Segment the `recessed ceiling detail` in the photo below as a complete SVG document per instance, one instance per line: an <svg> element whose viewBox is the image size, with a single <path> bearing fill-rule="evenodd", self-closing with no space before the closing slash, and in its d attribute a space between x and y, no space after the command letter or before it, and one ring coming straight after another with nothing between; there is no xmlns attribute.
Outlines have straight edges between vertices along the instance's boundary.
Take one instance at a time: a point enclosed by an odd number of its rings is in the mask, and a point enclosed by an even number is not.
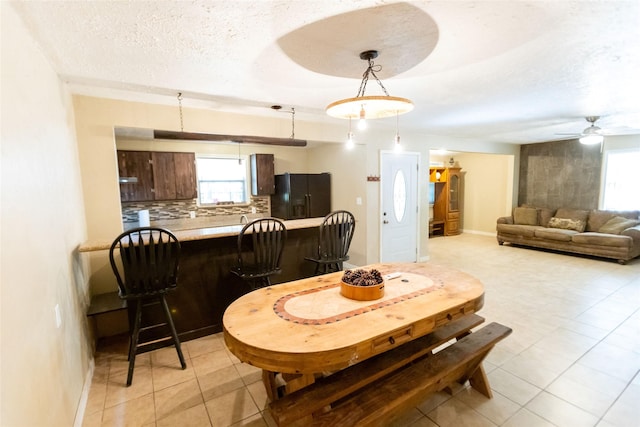
<svg viewBox="0 0 640 427"><path fill-rule="evenodd" d="M375 49L379 51L384 60L377 63L383 67L379 75L389 78L404 72L414 67L428 57L437 45L439 34L438 28L434 20L421 9L406 3L396 3L376 7L361 9L337 15L308 24L279 38L277 44L289 58L301 66L313 72L331 76L357 78L362 74L362 62L355 60L360 52Z"/></svg>
<svg viewBox="0 0 640 427"><path fill-rule="evenodd" d="M390 94L409 98L416 108L402 119L403 137L427 140L439 147L446 138L462 138L489 143L521 144L561 139L558 133L576 133L585 128L585 116L600 115L597 126L616 135L640 133L640 84L637 77L640 61L639 1L530 0L508 1L444 0L325 0L229 1L193 0L185 1L7 1L2 5L15 11L69 90L75 94L175 106L175 93L183 92L185 107L273 118L278 113L268 107L274 104L283 105L282 112L294 106L298 119L323 125L333 121L322 108L338 99L355 96L364 68L358 53L375 49L381 54L374 62L382 67L378 75ZM394 120L380 120L373 125L391 135L398 129ZM208 132L227 135L228 129L213 122ZM366 95L383 95L372 85Z"/></svg>

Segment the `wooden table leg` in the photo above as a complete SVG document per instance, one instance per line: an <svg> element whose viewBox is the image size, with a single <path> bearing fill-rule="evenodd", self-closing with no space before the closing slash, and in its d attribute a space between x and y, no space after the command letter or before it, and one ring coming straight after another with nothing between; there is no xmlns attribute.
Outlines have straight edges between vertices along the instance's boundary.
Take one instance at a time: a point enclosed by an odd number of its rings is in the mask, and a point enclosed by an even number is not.
<svg viewBox="0 0 640 427"><path fill-rule="evenodd" d="M276 381L276 377L277 373L265 370L263 370L262 375L262 379L268 396L271 401L274 401L278 399L278 386Z"/></svg>

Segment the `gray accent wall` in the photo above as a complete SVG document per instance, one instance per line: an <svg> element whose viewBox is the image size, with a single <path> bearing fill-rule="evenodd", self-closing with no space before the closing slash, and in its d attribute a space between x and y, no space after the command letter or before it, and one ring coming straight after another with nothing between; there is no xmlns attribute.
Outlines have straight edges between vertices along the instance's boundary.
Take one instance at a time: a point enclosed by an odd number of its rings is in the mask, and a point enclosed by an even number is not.
<svg viewBox="0 0 640 427"><path fill-rule="evenodd" d="M526 205L556 209L561 207L587 209L597 209L598 206L602 160L600 145L591 146L580 144L578 140L567 140L521 145L521 154L518 205Z"/></svg>

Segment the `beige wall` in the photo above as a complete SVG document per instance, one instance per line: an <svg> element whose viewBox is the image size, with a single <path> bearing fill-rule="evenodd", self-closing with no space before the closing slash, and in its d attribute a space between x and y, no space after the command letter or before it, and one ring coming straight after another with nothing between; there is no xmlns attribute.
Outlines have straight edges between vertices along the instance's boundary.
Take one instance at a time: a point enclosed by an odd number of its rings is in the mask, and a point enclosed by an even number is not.
<svg viewBox="0 0 640 427"><path fill-rule="evenodd" d="M498 155L471 153L462 153L455 156L455 158L463 169L463 218L461 226L464 232L471 232L496 235L496 218L511 214L513 201L512 197L514 172L514 157L509 155Z"/></svg>
<svg viewBox="0 0 640 427"><path fill-rule="evenodd" d="M90 347L85 314L87 303L87 280L81 260L73 250L86 239L85 222L71 99L64 85L43 56L9 3L1 2L2 75L1 82L2 115L1 294L1 396L0 425L9 427L36 426L72 426L90 367L92 351ZM60 306L61 324L57 329L54 308Z"/></svg>
<svg viewBox="0 0 640 427"><path fill-rule="evenodd" d="M495 235L496 219L501 216L510 215L513 207L513 193L516 156L509 154L492 154L465 152L460 152L442 156L433 154L431 161L442 162L445 166L449 166L449 160L452 156L457 167L461 167L463 175L463 187L462 220L461 227L463 232Z"/></svg>

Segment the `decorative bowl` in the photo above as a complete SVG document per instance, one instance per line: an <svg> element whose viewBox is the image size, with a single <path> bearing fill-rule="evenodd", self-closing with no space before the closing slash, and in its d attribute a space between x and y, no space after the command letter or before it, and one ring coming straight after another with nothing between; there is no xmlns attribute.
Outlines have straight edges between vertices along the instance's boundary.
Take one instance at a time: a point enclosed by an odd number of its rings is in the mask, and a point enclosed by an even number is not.
<svg viewBox="0 0 640 427"><path fill-rule="evenodd" d="M374 300L384 297L384 292L385 282L379 283L375 285L371 286L355 286L341 281L341 290L340 292L344 297L355 300L364 301Z"/></svg>

